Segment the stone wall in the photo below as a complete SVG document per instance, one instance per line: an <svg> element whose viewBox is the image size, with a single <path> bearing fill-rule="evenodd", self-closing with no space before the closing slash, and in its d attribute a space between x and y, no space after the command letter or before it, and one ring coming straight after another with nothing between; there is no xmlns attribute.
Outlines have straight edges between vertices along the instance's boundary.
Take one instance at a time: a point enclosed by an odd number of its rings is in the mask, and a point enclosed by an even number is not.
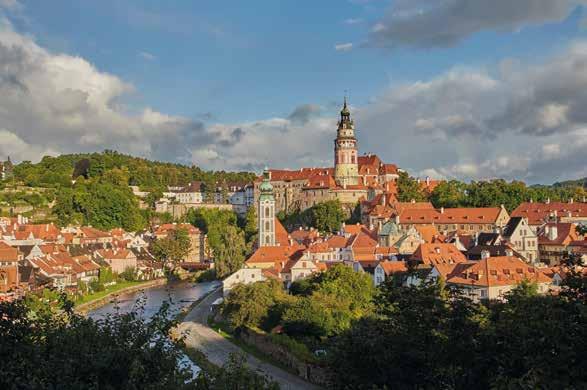
<svg viewBox="0 0 587 390"><path fill-rule="evenodd" d="M274 343L269 336L250 329L241 329L238 334L237 337L246 343L255 347L259 350L295 372L299 376L312 383L320 386L327 387L331 384L331 373L325 366L314 363L309 363L303 361L288 350L286 346Z"/></svg>

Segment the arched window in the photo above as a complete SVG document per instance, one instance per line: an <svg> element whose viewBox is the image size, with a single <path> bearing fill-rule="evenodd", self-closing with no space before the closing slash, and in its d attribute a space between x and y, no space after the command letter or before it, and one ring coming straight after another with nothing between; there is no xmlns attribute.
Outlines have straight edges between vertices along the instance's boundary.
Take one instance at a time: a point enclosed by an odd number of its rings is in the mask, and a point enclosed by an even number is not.
<svg viewBox="0 0 587 390"><path fill-rule="evenodd" d="M270 240L271 236L270 235L266 235L266 240L265 238L266 243L270 243Z"/></svg>
<svg viewBox="0 0 587 390"><path fill-rule="evenodd" d="M271 207L267 206L265 208L265 217L269 218L270 216L270 208Z"/></svg>
<svg viewBox="0 0 587 390"><path fill-rule="evenodd" d="M265 230L268 230L266 231L270 230L270 223L271 222L267 221L265 223Z"/></svg>

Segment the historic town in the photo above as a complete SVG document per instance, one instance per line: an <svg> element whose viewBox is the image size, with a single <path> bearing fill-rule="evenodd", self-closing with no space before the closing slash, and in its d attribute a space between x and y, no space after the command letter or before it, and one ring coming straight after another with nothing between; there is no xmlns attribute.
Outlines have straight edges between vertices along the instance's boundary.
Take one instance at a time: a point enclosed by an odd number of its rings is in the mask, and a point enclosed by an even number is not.
<svg viewBox="0 0 587 390"><path fill-rule="evenodd" d="M13 389L476 389L587 389L587 152L587 32L583 27L587 3L579 0L530 0L486 2L482 0L402 1L249 2L228 5L215 2L94 2L0 0L0 370L0 388Z"/></svg>

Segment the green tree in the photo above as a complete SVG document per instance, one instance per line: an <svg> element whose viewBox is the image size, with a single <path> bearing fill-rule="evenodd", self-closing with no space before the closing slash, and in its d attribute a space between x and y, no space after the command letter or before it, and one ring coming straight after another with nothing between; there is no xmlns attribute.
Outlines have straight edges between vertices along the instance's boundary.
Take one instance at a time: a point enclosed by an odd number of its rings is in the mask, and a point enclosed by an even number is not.
<svg viewBox="0 0 587 390"><path fill-rule="evenodd" d="M98 321L73 313L71 302L63 300L55 307L52 302L46 302L47 307L39 307L33 312L21 299L14 302L0 302L0 371L0 387L42 389L48 388L159 389L182 389L209 390L253 388L260 389L277 389L276 384L246 368L242 357L232 356L223 368L200 373L196 378L189 368L180 365L182 340L172 343L167 336L176 323L170 319L169 304L165 303L153 317L146 318L137 312L110 315ZM46 303L40 300L41 306Z"/></svg>
<svg viewBox="0 0 587 390"><path fill-rule="evenodd" d="M255 241L257 237L258 231L258 227L257 216L256 212L255 207L250 207L247 211L245 216L243 230L245 235L245 239L248 245Z"/></svg>
<svg viewBox="0 0 587 390"><path fill-rule="evenodd" d="M312 207L310 210L313 226L322 232L331 233L340 230L342 223L345 219L345 214L340 203L341 202L337 200L320 203Z"/></svg>
<svg viewBox="0 0 587 390"><path fill-rule="evenodd" d="M419 201L425 201L426 197L420 185L416 180L409 176L407 172L403 171L399 173L399 177L397 180L398 200L402 202Z"/></svg>
<svg viewBox="0 0 587 390"><path fill-rule="evenodd" d="M280 283L274 279L250 284L239 284L234 287L226 298L223 306L222 313L228 320L231 326L236 329L244 327L259 328L263 328L267 329L277 323L274 314L277 305L282 304L289 299Z"/></svg>
<svg viewBox="0 0 587 390"><path fill-rule="evenodd" d="M444 207L448 208L461 207L467 206L466 193L467 184L454 180L442 182L435 187L431 195L430 200L436 208Z"/></svg>
<svg viewBox="0 0 587 390"><path fill-rule="evenodd" d="M245 257L245 253L247 249L243 233L236 227L229 224L220 234L218 244L213 248L214 254L215 269L218 277L223 278L231 274L241 268L244 263Z"/></svg>
<svg viewBox="0 0 587 390"><path fill-rule="evenodd" d="M183 261L188 255L191 249L191 241L188 233L185 229L179 228L170 231L167 237L155 240L151 245L151 253L157 260L164 263L169 262L177 263Z"/></svg>

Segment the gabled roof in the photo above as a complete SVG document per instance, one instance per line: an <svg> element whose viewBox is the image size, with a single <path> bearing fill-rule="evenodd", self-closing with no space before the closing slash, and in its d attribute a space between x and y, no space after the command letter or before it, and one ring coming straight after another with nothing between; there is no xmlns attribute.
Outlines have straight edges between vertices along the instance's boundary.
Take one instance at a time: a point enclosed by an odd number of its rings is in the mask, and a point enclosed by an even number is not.
<svg viewBox="0 0 587 390"><path fill-rule="evenodd" d="M275 218L274 227L275 225L275 236L276 242L280 244L282 246L288 246L289 244L289 235L288 233L281 223L278 218Z"/></svg>
<svg viewBox="0 0 587 390"><path fill-rule="evenodd" d="M420 245L412 255L411 260L427 265L444 264L463 263L467 261L463 253L458 250L455 245L447 243L425 243Z"/></svg>
<svg viewBox="0 0 587 390"><path fill-rule="evenodd" d="M539 245L567 245L573 241L578 240L580 236L576 231L574 223L548 223L541 227L538 233L538 241ZM557 234L552 241L549 236L549 230L555 228Z"/></svg>
<svg viewBox="0 0 587 390"><path fill-rule="evenodd" d="M340 249L342 248L346 248L350 243L354 237L353 236L349 237L347 237L339 235L334 235L330 237L329 237L326 242L330 248Z"/></svg>
<svg viewBox="0 0 587 390"><path fill-rule="evenodd" d="M422 226L415 225L414 227L418 232L423 240L427 243L442 242L441 235L436 226L432 225L428 225Z"/></svg>
<svg viewBox="0 0 587 390"><path fill-rule="evenodd" d="M490 257L476 262L466 263L470 266L464 266L457 272L453 271L447 279L447 283L458 284L472 286L480 286L487 287L494 286L515 285L525 280L533 281L539 283L549 283L553 280L541 272L536 268L515 257L504 256L502 257Z"/></svg>
<svg viewBox="0 0 587 390"><path fill-rule="evenodd" d="M292 246L266 246L258 248L246 261L247 264L263 263L278 262L285 262L291 259L292 257L305 249L305 247L298 245L294 245Z"/></svg>
<svg viewBox="0 0 587 390"><path fill-rule="evenodd" d="M3 241L0 241L0 262L6 262L11 261L9 262L17 261L18 259L18 249L13 247L9 245Z"/></svg>
<svg viewBox="0 0 587 390"><path fill-rule="evenodd" d="M378 234L381 236L386 236L399 234L400 233L400 229L398 225L393 221L390 220L384 224L383 225Z"/></svg>
<svg viewBox="0 0 587 390"><path fill-rule="evenodd" d="M439 210L433 209L414 209L408 208L403 210L399 215L401 223L408 224L488 224L495 223L502 210L500 207L489 207L485 208L448 208Z"/></svg>
<svg viewBox="0 0 587 390"><path fill-rule="evenodd" d="M479 234L477 237L477 244L480 245L497 245L501 242L501 237L499 233L488 233L484 232Z"/></svg>
<svg viewBox="0 0 587 390"><path fill-rule="evenodd" d="M560 202L550 202L546 203L532 202L524 202L517 207L511 214L512 216L519 217L527 217L530 225L540 225L556 215L557 218L564 217L580 217L587 218L587 203L579 202L568 203Z"/></svg>
<svg viewBox="0 0 587 390"><path fill-rule="evenodd" d="M514 233L518 226L522 224L524 218L520 217L512 217L508 222L503 231L503 236L507 238L511 237Z"/></svg>
<svg viewBox="0 0 587 390"><path fill-rule="evenodd" d="M402 261L394 261L384 260L386 261L381 261L379 264L384 271L387 276L391 275L395 273L402 272L407 272L408 269L406 263Z"/></svg>

